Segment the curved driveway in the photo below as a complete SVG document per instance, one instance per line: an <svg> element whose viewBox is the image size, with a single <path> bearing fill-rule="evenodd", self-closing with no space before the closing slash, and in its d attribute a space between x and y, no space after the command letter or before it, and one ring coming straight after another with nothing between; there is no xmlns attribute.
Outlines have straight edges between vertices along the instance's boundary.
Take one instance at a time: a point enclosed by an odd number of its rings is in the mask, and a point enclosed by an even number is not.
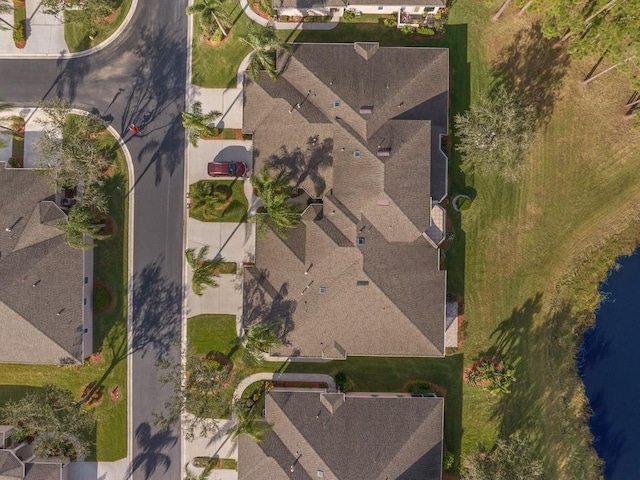
<svg viewBox="0 0 640 480"><path fill-rule="evenodd" d="M133 159L135 192L133 278L133 339L130 360L132 364L133 408L132 417L135 439L132 446L133 459L128 477L136 479L181 479L179 424L167 432L159 432L153 427L152 412L161 410L172 390L158 383L156 361L162 356L178 363L183 292L182 265L184 199L184 132L179 118L184 106L187 52L187 18L185 14L186 0L160 2L140 1L129 27L107 48L86 57L68 60L0 60L0 100L30 106L40 99L60 96L70 99L75 107L87 110L97 108L103 117L108 117L116 131L125 132L133 120L142 130L136 137L121 132Z"/></svg>

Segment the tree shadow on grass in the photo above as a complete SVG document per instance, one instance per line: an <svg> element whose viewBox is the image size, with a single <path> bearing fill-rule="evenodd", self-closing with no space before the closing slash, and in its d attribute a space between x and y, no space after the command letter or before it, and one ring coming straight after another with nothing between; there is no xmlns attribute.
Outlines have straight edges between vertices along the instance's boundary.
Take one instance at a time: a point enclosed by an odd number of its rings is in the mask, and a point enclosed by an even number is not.
<svg viewBox="0 0 640 480"><path fill-rule="evenodd" d="M570 64L570 57L566 50L555 47L556 41L552 39L544 39L540 23L536 22L528 29L523 29L518 32L512 43L501 52L500 59L494 66L495 87L502 86L508 91L514 91L522 97L525 103L533 108L536 122L543 123L548 119L551 114L565 75Z"/></svg>

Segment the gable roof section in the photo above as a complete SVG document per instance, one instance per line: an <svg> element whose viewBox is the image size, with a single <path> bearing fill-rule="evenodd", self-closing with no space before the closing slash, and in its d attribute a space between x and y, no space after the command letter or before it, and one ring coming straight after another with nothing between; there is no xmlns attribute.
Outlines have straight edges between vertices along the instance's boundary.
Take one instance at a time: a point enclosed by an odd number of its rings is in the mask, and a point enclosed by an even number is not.
<svg viewBox="0 0 640 480"><path fill-rule="evenodd" d="M287 240L270 233L256 244L256 269L246 269L244 320L246 326L266 318L281 318L287 342L271 352L278 355L327 356L344 352L354 355L444 355L445 272L439 270L439 255L423 236L430 224L431 197L437 201L446 195L446 157L439 152L440 135L446 135L448 99L448 53L447 49L379 47L377 43L295 45L293 55L279 54L280 76L275 83L265 75L256 82L248 82L245 89L245 131L253 133L255 170L267 166L289 170L291 183L302 186L311 194L323 197L323 205L307 210L299 227L289 232Z"/></svg>
<svg viewBox="0 0 640 480"><path fill-rule="evenodd" d="M0 480L4 480L23 479L24 475L24 465L11 450L0 450Z"/></svg>
<svg viewBox="0 0 640 480"><path fill-rule="evenodd" d="M362 394L344 394L274 390L267 394L265 407L266 419L272 426L263 443L259 445L247 437L239 437L239 480L271 478L315 479L320 470L326 479L375 480L395 479L412 480L433 480L441 478L443 398L392 397L381 394L375 397Z"/></svg>
<svg viewBox="0 0 640 480"><path fill-rule="evenodd" d="M3 313L3 330L9 333L0 349L0 362L52 363L76 363L82 361L83 297L83 252L67 246L63 234L54 226L66 219L64 213L52 202L53 194L43 178L34 171L0 169L0 217L4 223L0 237L0 309ZM28 340L30 347L26 350L20 346ZM12 228L9 233L4 228Z"/></svg>

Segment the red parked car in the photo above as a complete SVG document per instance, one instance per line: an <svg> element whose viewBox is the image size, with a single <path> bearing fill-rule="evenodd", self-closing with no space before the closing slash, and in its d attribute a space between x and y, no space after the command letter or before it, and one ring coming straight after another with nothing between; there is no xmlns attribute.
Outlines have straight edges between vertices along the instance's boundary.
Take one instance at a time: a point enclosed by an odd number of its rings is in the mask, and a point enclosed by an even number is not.
<svg viewBox="0 0 640 480"><path fill-rule="evenodd" d="M214 177L220 176L235 177L244 177L247 171L247 167L246 163L242 162L233 162L227 163L213 162L209 162L208 165L208 175Z"/></svg>

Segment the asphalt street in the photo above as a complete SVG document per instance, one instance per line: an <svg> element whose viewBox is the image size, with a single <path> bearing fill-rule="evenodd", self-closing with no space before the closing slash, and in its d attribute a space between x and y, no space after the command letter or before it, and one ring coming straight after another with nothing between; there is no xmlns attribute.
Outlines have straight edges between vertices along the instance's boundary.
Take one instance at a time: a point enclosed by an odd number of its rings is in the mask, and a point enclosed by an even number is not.
<svg viewBox="0 0 640 480"><path fill-rule="evenodd" d="M67 60L0 60L0 100L18 105L34 105L38 100L58 96L69 99L75 107L87 110L95 109L121 133L133 158L135 177L131 181L135 186L133 288L134 337L130 359L133 363L133 408L132 417L134 432L133 458L128 479L182 479L180 467L180 430L177 424L171 431L159 432L153 425L152 412L162 410L171 390L159 382L156 362L161 356L178 363L183 291L182 269L184 194L184 134L179 115L184 108L187 53L187 31L186 0L166 0L151 2L141 0L138 5L132 21L119 38L103 50L83 58ZM126 129L134 121L141 131L134 136Z"/></svg>

